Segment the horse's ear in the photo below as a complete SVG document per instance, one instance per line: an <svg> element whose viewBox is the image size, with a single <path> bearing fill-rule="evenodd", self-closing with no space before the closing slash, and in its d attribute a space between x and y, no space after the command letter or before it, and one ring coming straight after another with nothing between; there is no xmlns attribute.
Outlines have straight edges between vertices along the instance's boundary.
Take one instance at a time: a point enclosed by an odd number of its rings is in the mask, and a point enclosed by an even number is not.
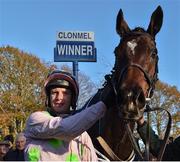
<svg viewBox="0 0 180 162"><path fill-rule="evenodd" d="M147 30L148 33L154 37L155 37L156 34L160 31L163 21L163 12L161 6L158 6L156 10L152 13L151 20Z"/></svg>
<svg viewBox="0 0 180 162"><path fill-rule="evenodd" d="M129 27L124 19L122 10L120 8L120 10L117 16L116 23L116 30L118 34L122 37L125 35L123 34L125 34L129 32L130 32L130 28Z"/></svg>

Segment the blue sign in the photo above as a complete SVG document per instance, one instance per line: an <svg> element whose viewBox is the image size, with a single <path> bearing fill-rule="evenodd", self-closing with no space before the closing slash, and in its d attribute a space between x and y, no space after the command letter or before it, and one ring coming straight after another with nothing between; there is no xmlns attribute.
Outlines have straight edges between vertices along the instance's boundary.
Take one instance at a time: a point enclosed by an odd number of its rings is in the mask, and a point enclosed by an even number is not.
<svg viewBox="0 0 180 162"><path fill-rule="evenodd" d="M54 53L54 61L57 62L67 62L71 61L90 62L96 62L96 49L94 43L94 33L92 32L59 32L57 35L56 48L55 46Z"/></svg>

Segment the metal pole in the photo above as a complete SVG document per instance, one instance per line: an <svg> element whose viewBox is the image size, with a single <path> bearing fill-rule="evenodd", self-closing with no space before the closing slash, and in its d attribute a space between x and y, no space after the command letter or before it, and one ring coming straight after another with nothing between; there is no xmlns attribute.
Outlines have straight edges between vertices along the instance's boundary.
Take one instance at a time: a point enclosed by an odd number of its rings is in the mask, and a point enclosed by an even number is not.
<svg viewBox="0 0 180 162"><path fill-rule="evenodd" d="M150 145L149 147L151 139L150 138L150 113L151 112L147 111L147 125L146 132L147 130L146 139L146 150L145 154L146 158L145 160L149 161L150 159L150 149L149 151L150 147L149 149Z"/></svg>
<svg viewBox="0 0 180 162"><path fill-rule="evenodd" d="M75 76L77 83L78 81L78 61L73 61L73 75Z"/></svg>

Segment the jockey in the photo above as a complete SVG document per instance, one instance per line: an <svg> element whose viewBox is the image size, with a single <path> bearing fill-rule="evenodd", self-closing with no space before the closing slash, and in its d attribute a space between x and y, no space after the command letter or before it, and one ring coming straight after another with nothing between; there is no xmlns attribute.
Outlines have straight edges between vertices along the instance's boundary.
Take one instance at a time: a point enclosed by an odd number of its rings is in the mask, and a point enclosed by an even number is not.
<svg viewBox="0 0 180 162"><path fill-rule="evenodd" d="M78 98L79 90L77 82L71 74L63 71L58 71L54 71L48 76L44 86L47 99L46 100L46 111L40 111L32 113L28 119L26 123L25 134L27 141L25 151L25 160L28 161L79 161L97 161L97 158L94 147L90 138L86 131L88 129L99 119L105 114L107 108L109 103L112 98L112 90L109 88L105 88L100 101L93 105L88 108L81 111L79 113L73 114L72 113L76 108L76 103Z"/></svg>

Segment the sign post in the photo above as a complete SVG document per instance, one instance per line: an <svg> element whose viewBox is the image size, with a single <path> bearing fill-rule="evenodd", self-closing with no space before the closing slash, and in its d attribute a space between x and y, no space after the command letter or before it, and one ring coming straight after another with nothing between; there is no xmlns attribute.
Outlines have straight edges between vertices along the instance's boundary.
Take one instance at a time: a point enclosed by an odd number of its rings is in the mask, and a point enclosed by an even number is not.
<svg viewBox="0 0 180 162"><path fill-rule="evenodd" d="M77 82L78 80L78 61L73 61L73 74L76 78Z"/></svg>
<svg viewBox="0 0 180 162"><path fill-rule="evenodd" d="M96 49L94 43L94 34L93 32L85 31L61 31L57 33L56 47L54 49L54 61L57 62L73 62L73 73L77 80L78 82L78 62L96 62Z"/></svg>

